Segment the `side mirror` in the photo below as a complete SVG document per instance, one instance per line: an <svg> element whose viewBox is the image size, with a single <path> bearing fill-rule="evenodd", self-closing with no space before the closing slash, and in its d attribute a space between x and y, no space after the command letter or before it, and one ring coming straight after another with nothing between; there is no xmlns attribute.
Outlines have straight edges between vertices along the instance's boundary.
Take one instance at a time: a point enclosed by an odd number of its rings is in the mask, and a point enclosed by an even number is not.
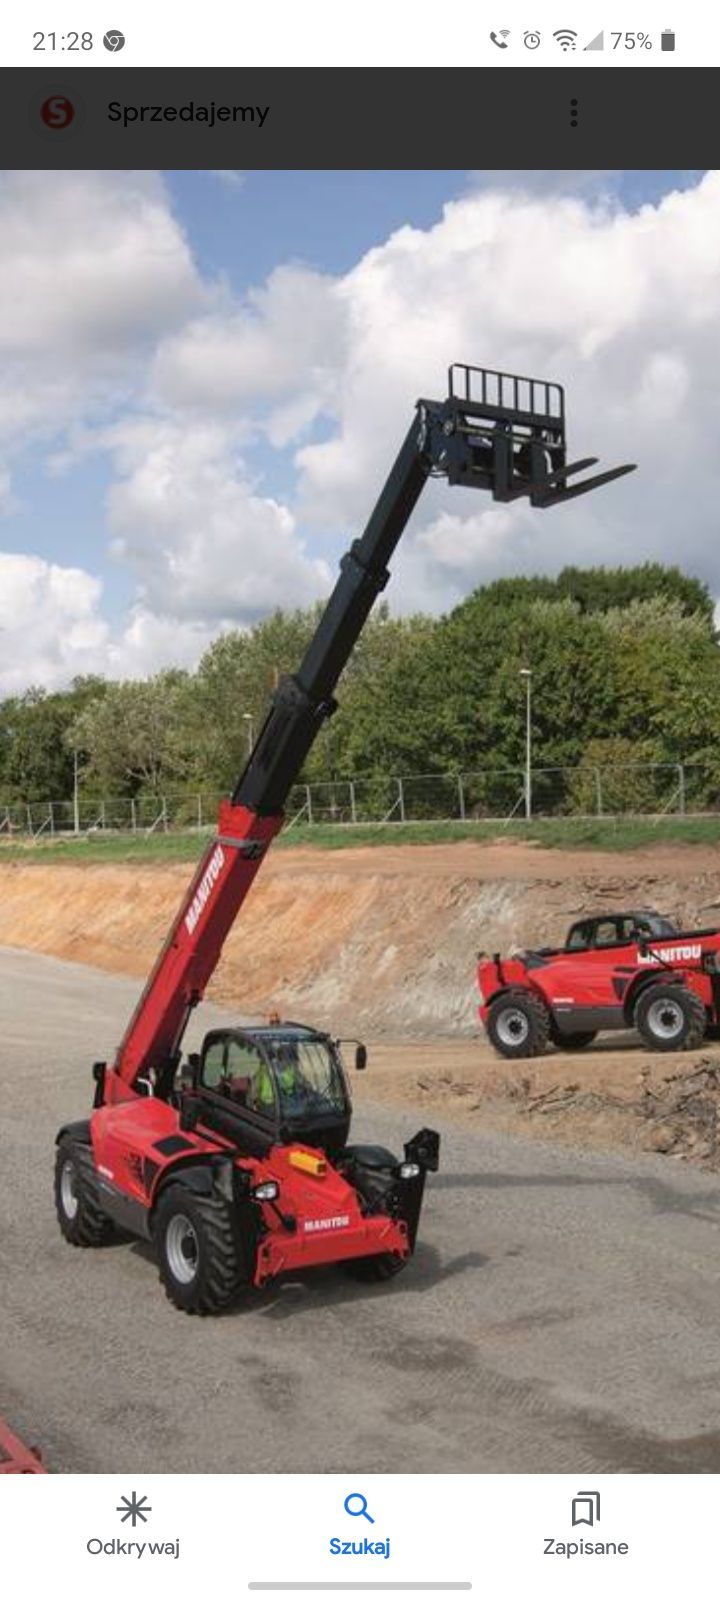
<svg viewBox="0 0 720 1600"><path fill-rule="evenodd" d="M355 1054L355 1071L365 1070L367 1066L367 1049L364 1043L358 1043Z"/></svg>

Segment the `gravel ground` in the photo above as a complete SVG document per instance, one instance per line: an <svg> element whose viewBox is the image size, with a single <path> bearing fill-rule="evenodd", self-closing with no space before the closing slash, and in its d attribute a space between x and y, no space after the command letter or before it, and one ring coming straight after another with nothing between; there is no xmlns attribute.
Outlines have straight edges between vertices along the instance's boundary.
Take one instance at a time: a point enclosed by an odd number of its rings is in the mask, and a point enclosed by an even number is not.
<svg viewBox="0 0 720 1600"><path fill-rule="evenodd" d="M162 1294L148 1247L127 1241L98 1252L72 1251L58 1233L51 1200L52 1147L57 1124L86 1113L90 1095L89 1062L113 1049L137 993L138 983L37 955L7 949L0 952L0 1024L3 1037L0 1205L0 1410L25 1438L41 1442L51 1471L196 1471L699 1472L720 1472L720 1185L715 1177L651 1155L634 1158L523 1140L501 1133L446 1127L441 1173L430 1181L418 1252L407 1272L390 1285L360 1286L331 1269L277 1286L222 1319L199 1321L175 1313ZM425 1116L363 1103L355 1132L396 1146ZM222 1015L206 1006L195 1030Z"/></svg>

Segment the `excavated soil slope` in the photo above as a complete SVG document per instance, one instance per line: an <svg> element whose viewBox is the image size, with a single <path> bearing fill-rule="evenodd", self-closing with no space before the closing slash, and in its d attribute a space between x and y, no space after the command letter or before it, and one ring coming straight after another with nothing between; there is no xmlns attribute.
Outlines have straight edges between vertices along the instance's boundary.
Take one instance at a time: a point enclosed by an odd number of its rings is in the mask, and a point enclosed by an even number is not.
<svg viewBox="0 0 720 1600"><path fill-rule="evenodd" d="M666 847L624 855L548 851L523 844L462 845L354 849L335 853L305 850L278 852L269 859L227 944L210 996L252 1014L278 1007L285 1016L306 1016L323 1025L397 1039L475 1035L475 952L560 940L570 918L595 908L652 904L686 925L720 922L720 851ZM190 876L187 865L58 865L41 861L0 865L0 942L143 977L151 966Z"/></svg>
<svg viewBox="0 0 720 1600"><path fill-rule="evenodd" d="M355 1086L361 1108L366 1098L400 1104L430 1123L439 1112L472 1127L492 1128L555 1141L658 1151L720 1171L720 1044L705 1039L698 1050L670 1056L645 1052L636 1035L606 1034L581 1055L553 1050L534 1061L505 1062L497 1057L476 1024L475 952L561 941L570 918L595 909L653 904L686 926L720 923L720 850L668 847L622 855L551 851L505 842L495 844L278 852L268 860L231 937L208 995L248 1016L273 1010L372 1041L371 1072ZM188 865L56 865L47 850L31 864L0 864L0 942L142 978L151 967L190 876Z"/></svg>

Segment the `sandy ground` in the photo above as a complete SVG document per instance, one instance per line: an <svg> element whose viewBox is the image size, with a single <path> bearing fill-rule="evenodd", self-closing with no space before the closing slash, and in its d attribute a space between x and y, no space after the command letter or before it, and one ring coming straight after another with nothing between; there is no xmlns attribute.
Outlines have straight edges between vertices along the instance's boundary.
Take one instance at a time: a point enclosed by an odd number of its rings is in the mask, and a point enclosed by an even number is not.
<svg viewBox="0 0 720 1600"><path fill-rule="evenodd" d="M486 1039L447 1041L432 1040L379 1042L372 1048L368 1092L387 1103L416 1107L426 1115L442 1115L469 1127L509 1132L524 1138L550 1140L597 1149L616 1148L637 1152L650 1151L688 1160L720 1173L720 1044L710 1041L694 1052L662 1057L645 1051L632 1033L597 1040L591 1048L577 1053L552 1051L542 1059L510 1063L499 1060Z"/></svg>
<svg viewBox="0 0 720 1600"><path fill-rule="evenodd" d="M463 1124L438 1117L443 1139L441 1172L430 1180L416 1257L390 1285L360 1286L333 1268L275 1285L225 1317L199 1322L177 1313L164 1298L148 1248L125 1240L99 1251L72 1250L59 1235L51 1200L52 1141L61 1121L86 1114L90 1098L89 1062L111 1049L137 996L138 982L20 951L0 950L1 1125L0 1130L0 1410L25 1438L42 1442L50 1470L64 1472L413 1471L456 1472L717 1472L720 1468L720 1323L720 1185L714 1176L653 1155L627 1156L508 1137L472 1113ZM377 1051L366 1075L359 1078L355 1134L397 1147L426 1115L371 1103L394 1058ZM432 1069L457 1069L454 1044L445 1044ZM220 1017L206 1006L193 1022L193 1036ZM425 1074L424 1061L399 1054L399 1070Z"/></svg>
<svg viewBox="0 0 720 1600"><path fill-rule="evenodd" d="M586 911L610 906L654 904L686 926L720 920L720 851L675 847L618 855L547 851L520 843L458 845L352 849L333 853L304 850L271 853L231 935L209 993L212 999L242 1006L244 1012L278 1010L345 1031L361 1030L373 1038L476 1037L476 952L562 941L569 920ZM37 865L0 864L0 943L94 964L106 971L147 975L191 876L187 865L51 865L41 854Z"/></svg>
<svg viewBox="0 0 720 1600"><path fill-rule="evenodd" d="M561 941L572 917L603 907L654 905L686 927L720 920L720 850L665 845L628 854L550 851L519 842L355 849L332 853L305 849L271 854L229 940L208 997L256 1016L274 1010L368 1040L373 1050L368 1089L374 1098L478 1126L587 1144L677 1154L719 1169L720 1085L711 1076L720 1063L717 1044L678 1058L645 1053L633 1037L607 1036L578 1056L555 1051L538 1061L511 1064L498 1060L478 1026L474 977L477 950ZM110 972L146 977L190 876L188 866L53 865L43 856L36 865L0 864L0 943L89 964Z"/></svg>
<svg viewBox="0 0 720 1600"><path fill-rule="evenodd" d="M720 1339L717 1310L720 1287L720 1045L678 1057L649 1056L632 1036L601 1039L588 1051L510 1064L497 1059L476 1025L475 950L559 940L570 917L601 906L654 904L686 924L712 922L720 910L719 853L667 848L620 856L460 844L322 855L305 850L272 857L230 939L210 996L232 1011L203 1006L189 1044L212 1022L274 1009L369 1040L369 1070L355 1078L355 1134L397 1147L422 1124L443 1132L442 1171L431 1181L415 1260L397 1282L369 1289L332 1270L278 1285L225 1319L199 1324L172 1311L160 1289L149 1249L127 1241L101 1252L71 1251L58 1234L49 1193L53 1140L59 1122L87 1114L89 1061L112 1053L188 879L187 867L0 865L0 1060L3 1100L0 1173L0 1409L24 1437L42 1441L52 1471L405 1471L707 1472L720 1470Z"/></svg>

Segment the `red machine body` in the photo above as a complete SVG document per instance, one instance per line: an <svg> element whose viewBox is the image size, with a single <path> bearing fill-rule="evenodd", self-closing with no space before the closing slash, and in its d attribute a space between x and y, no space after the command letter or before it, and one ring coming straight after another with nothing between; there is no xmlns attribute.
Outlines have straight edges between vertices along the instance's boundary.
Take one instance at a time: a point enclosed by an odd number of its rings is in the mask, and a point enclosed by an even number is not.
<svg viewBox="0 0 720 1600"><path fill-rule="evenodd" d="M199 1003L218 962L227 935L254 880L269 845L283 824L283 814L260 816L243 806L224 801L220 808L217 833L202 858L120 1044L112 1070L104 1074L103 1099L109 1103L134 1097L138 1078L161 1070L168 1061L176 1063L190 1011Z"/></svg>
<svg viewBox="0 0 720 1600"><path fill-rule="evenodd" d="M271 1145L265 1158L239 1157L235 1142L199 1125L181 1135L184 1147L178 1151L178 1114L175 1107L157 1099L144 1100L140 1116L134 1103L116 1104L96 1111L91 1121L92 1150L99 1179L99 1200L134 1232L152 1234L151 1222L159 1196L173 1178L225 1155L246 1181L250 1192L271 1183L282 1197L282 1213L274 1203L256 1201L257 1246L247 1284L258 1288L283 1273L331 1263L389 1256L402 1265L412 1252L407 1220L398 1216L366 1214L361 1207L357 1189L319 1150L299 1143ZM115 1191L123 1194L127 1211L118 1210ZM169 1153L160 1152L163 1141L173 1147Z"/></svg>
<svg viewBox="0 0 720 1600"><path fill-rule="evenodd" d="M708 1028L720 1025L720 930L669 931L660 934L637 927L631 915L613 914L575 927L618 924L615 938L573 947L572 932L564 948L523 951L508 958L481 955L477 972L481 1001L478 1013L496 1049L508 1058L541 1054L551 1042L562 1048L584 1048L600 1031L637 1029L650 1048L665 1050L688 1049L699 1043Z"/></svg>

